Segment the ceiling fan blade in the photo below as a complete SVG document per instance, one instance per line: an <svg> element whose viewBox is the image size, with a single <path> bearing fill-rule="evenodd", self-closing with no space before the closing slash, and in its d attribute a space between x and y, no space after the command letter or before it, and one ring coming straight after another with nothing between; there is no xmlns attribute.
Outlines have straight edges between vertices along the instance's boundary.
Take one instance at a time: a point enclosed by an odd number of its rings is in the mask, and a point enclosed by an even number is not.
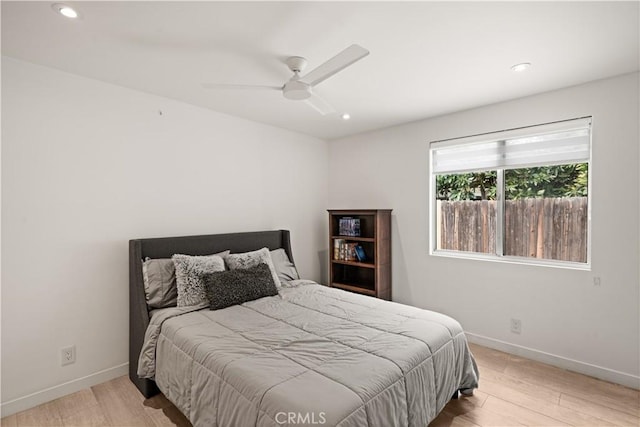
<svg viewBox="0 0 640 427"><path fill-rule="evenodd" d="M308 73L299 80L310 85L314 86L330 77L369 54L369 51L356 44L353 44L335 56Z"/></svg>
<svg viewBox="0 0 640 427"><path fill-rule="evenodd" d="M322 98L316 94L313 94L311 97L304 100L305 103L320 113L320 114L325 115L335 112L335 109Z"/></svg>
<svg viewBox="0 0 640 427"><path fill-rule="evenodd" d="M230 84L223 84L203 83L202 87L206 89L242 89L247 90L245 89L254 90L282 90L282 87L275 86L261 85L252 85Z"/></svg>

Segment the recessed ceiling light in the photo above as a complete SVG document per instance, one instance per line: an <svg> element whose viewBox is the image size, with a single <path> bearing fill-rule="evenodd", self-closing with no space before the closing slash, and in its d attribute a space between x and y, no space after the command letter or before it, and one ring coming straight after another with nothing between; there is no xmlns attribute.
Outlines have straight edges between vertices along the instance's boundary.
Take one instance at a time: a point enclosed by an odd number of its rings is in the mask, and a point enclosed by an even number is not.
<svg viewBox="0 0 640 427"><path fill-rule="evenodd" d="M345 113L341 116L343 120L349 120L351 118L350 114L346 113Z"/></svg>
<svg viewBox="0 0 640 427"><path fill-rule="evenodd" d="M531 63L526 62L524 63L520 63L512 66L511 69L512 71L517 72L521 72L526 70L531 67Z"/></svg>
<svg viewBox="0 0 640 427"><path fill-rule="evenodd" d="M52 5L53 10L62 15L68 18L76 18L78 17L78 13L71 7L67 5L59 3L56 3Z"/></svg>

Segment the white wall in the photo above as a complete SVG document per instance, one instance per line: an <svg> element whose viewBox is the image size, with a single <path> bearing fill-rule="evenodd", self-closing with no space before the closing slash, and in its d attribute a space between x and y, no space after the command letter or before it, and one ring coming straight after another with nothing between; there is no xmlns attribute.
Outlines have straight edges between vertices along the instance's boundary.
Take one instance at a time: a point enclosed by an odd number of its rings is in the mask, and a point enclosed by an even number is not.
<svg viewBox="0 0 640 427"><path fill-rule="evenodd" d="M639 190L638 73L334 141L328 145L324 141L194 107L185 104L3 57L2 62L2 416L127 371L128 311L127 242L130 238L290 228L296 262L303 276L318 280L326 276L326 208L393 208L393 293L396 301L441 311L456 317L477 340L516 351L529 348L534 356L549 353L552 361L575 360L574 367L629 383L639 376ZM557 120L593 114L593 270L589 272L428 256L428 141ZM77 345L77 363L63 368L59 365L59 348L71 344ZM522 319L522 335L509 333L509 318ZM602 287L592 286L592 276L602 277Z"/></svg>
<svg viewBox="0 0 640 427"><path fill-rule="evenodd" d="M639 216L638 184L639 180L638 73L610 79L404 125L330 142L330 208L393 208L393 298L397 301L446 313L459 320L473 340L637 387L639 371ZM577 117L593 115L592 214L592 271L584 271L429 256L428 199L429 183L428 151L429 141L439 140ZM522 319L522 335L510 334L510 318ZM594 287L593 276L601 276L602 286Z"/></svg>
<svg viewBox="0 0 640 427"><path fill-rule="evenodd" d="M134 238L290 228L295 259L303 277L319 280L325 263L318 250L326 247L326 227L328 146L324 141L131 90L4 57L2 64L2 389L3 416L125 371L128 358L128 240ZM59 363L59 348L73 344L77 346L77 363L63 368Z"/></svg>

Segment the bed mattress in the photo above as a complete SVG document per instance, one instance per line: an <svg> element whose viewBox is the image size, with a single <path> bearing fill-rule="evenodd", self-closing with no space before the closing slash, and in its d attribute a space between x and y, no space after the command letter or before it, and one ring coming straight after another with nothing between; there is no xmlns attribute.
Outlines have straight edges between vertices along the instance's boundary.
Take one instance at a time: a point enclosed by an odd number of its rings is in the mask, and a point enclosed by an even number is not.
<svg viewBox="0 0 640 427"><path fill-rule="evenodd" d="M144 378L153 378L162 392L197 426L271 426L294 425L354 426L426 426L441 410L457 390L477 388L478 372L460 324L447 315L355 294L305 281L296 281L292 286L281 288L278 295L214 311L202 306L162 309L153 313L139 361L138 374Z"/></svg>

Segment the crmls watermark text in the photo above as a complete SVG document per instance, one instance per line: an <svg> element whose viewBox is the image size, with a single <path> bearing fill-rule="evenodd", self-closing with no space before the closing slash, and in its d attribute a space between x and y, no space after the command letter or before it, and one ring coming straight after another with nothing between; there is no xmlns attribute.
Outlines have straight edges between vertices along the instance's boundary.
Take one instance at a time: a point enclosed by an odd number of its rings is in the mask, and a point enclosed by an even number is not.
<svg viewBox="0 0 640 427"><path fill-rule="evenodd" d="M285 424L294 425L298 424L313 425L322 425L326 423L325 412L321 412L317 413L313 412L302 413L298 412L278 412L275 417L276 423L281 424Z"/></svg>

